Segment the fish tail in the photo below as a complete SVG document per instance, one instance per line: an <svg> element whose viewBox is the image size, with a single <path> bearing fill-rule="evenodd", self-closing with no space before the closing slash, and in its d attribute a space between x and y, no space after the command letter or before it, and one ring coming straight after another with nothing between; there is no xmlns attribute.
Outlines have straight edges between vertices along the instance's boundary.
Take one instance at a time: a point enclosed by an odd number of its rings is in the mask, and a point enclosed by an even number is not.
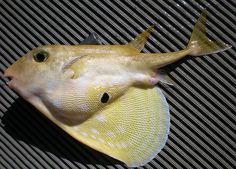
<svg viewBox="0 0 236 169"><path fill-rule="evenodd" d="M206 35L206 18L207 12L208 11L204 10L203 11L196 23L193 30L187 49L190 49L190 51L189 55L195 56L199 56L204 55L211 54L223 51L227 49L231 48L231 46L223 42L219 41L213 41L209 39Z"/></svg>

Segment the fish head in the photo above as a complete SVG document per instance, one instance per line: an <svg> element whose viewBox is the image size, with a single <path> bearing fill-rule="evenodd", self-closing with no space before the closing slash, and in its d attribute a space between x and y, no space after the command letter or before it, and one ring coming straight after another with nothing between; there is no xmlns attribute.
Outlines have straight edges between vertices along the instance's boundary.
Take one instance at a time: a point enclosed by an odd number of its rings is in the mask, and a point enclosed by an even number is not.
<svg viewBox="0 0 236 169"><path fill-rule="evenodd" d="M67 51L65 47L60 47L60 45L44 45L46 46L41 46L30 51L26 54L20 58L4 72L4 76L10 78L10 81L6 84L11 88L18 92L21 96L28 100L32 97L47 92L49 89L48 84L51 85L50 89L56 86L59 82L64 80L68 77L65 76L65 69L66 65L70 63L73 58L71 53Z"/></svg>

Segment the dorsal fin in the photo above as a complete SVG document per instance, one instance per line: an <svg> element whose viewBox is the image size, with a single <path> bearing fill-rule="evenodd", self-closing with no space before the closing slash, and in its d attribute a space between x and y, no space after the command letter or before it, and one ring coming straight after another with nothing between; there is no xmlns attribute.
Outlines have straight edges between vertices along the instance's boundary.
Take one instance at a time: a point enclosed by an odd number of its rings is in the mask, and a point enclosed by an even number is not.
<svg viewBox="0 0 236 169"><path fill-rule="evenodd" d="M55 119L51 119L68 133L76 139L89 146L101 152L126 163L128 167L135 167L144 165L156 157L157 153L159 153L164 146L169 132L170 122L169 108L165 98L160 89L156 87L155 88L145 89L131 87L126 93L111 104L109 104L83 123L73 126L66 125L60 122Z"/></svg>
<svg viewBox="0 0 236 169"><path fill-rule="evenodd" d="M154 26L155 25L152 25L150 26L143 32L141 34L137 35L135 39L133 39L130 43L126 44L129 45L135 48L139 51L141 52L142 48L143 49L148 37Z"/></svg>
<svg viewBox="0 0 236 169"><path fill-rule="evenodd" d="M79 45L102 45L102 42L99 36L95 33L91 33L88 37L83 40Z"/></svg>

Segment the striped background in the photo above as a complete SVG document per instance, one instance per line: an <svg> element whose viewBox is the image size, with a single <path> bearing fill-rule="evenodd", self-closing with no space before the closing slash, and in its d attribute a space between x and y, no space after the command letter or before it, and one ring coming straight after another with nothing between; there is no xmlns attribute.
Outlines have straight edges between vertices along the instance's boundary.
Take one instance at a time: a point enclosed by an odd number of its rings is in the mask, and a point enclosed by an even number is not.
<svg viewBox="0 0 236 169"><path fill-rule="evenodd" d="M236 0L214 0L204 1L185 0L131 1L120 0L112 1L86 0L82 1L76 0L14 0L0 0L0 26L1 30L0 49L0 74L19 57L37 46L47 44L78 44L92 32L96 32L101 37L104 44L122 44L128 42L133 37L144 30L149 24L158 23L152 33L143 52L167 52L180 50L186 46L194 24L202 9L206 8L209 13L207 22L208 36L214 39L220 39L227 43L232 44L233 48L224 52L207 56L193 58L189 57L167 67L170 77L178 84L174 87L170 87L160 84L169 102L171 111L171 128L167 144L157 157L142 168L236 168L236 50ZM107 168L126 168L124 164L89 148L77 142L50 122L35 109L6 86L1 85L0 92L0 168ZM4 83L6 79L1 78L0 84Z"/></svg>

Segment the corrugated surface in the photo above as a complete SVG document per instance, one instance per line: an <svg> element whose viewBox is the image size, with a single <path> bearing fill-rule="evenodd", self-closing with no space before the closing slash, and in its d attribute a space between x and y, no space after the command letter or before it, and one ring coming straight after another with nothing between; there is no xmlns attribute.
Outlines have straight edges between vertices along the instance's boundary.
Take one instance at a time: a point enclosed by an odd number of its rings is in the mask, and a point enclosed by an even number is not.
<svg viewBox="0 0 236 169"><path fill-rule="evenodd" d="M158 23L143 52L163 52L176 51L184 48L188 41L194 24L202 9L206 8L209 13L207 25L209 36L215 39L220 39L232 45L233 48L222 53L196 58L190 57L168 66L170 76L177 82L177 87L169 87L165 85L161 85L170 105L171 113L171 128L169 138L162 152L143 168L236 168L236 50L236 4L235 0L219 1L213 0L205 1L183 0L143 1L139 0L133 1L95 1L44 0L0 0L0 26L1 30L0 53L1 57L0 67L1 73L19 57L35 47L46 44L78 44L92 32L96 32L103 40L104 44L120 44L128 42L133 37L145 29L149 24ZM0 168L127 168L123 164L89 148L79 143L66 134L51 123L29 104L6 86L1 86L0 103ZM6 80L1 78L1 85Z"/></svg>

